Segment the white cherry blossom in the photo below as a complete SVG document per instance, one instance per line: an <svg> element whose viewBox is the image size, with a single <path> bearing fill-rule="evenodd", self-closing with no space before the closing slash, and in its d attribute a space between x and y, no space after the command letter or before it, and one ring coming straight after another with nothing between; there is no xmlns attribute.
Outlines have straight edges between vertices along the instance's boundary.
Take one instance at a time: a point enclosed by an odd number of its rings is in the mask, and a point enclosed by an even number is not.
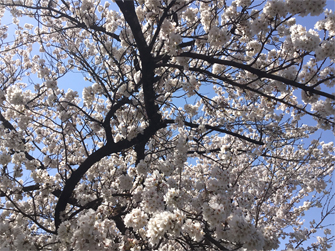
<svg viewBox="0 0 335 251"><path fill-rule="evenodd" d="M335 98L333 89L335 84L335 15L325 0L269 0L264 2L247 0L223 1L188 0L80 1L18 1L0 0L0 183L0 250L210 250L331 250L335 236L328 223L335 211L332 177L334 173L335 149L330 133L334 133ZM300 18L315 16L316 23L307 28Z"/></svg>

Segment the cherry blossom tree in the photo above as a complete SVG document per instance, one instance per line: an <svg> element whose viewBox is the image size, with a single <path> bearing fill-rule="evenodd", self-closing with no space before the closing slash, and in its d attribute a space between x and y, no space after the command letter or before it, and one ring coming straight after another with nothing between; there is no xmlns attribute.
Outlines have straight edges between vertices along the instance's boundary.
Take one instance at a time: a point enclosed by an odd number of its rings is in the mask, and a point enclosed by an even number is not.
<svg viewBox="0 0 335 251"><path fill-rule="evenodd" d="M267 1L237 0L229 3L223 0L147 0L103 2L96 0L0 0L1 16L10 13L13 18L11 28L16 27L14 37L9 37L8 25L0 26L0 168L0 241L1 249L10 250L276 250L282 242L288 250L329 250L334 239L326 220L335 212L331 181L335 163L334 146L315 137L309 140L318 129L334 130L335 96L332 92L335 82L335 13L325 8L326 0L273 0ZM308 30L296 21L295 16L320 16L313 29ZM321 206L321 217L311 221L309 229L303 223L305 212ZM316 235L318 240L312 244L305 241ZM69 89L59 88L65 82ZM72 75L72 81L65 80Z"/></svg>

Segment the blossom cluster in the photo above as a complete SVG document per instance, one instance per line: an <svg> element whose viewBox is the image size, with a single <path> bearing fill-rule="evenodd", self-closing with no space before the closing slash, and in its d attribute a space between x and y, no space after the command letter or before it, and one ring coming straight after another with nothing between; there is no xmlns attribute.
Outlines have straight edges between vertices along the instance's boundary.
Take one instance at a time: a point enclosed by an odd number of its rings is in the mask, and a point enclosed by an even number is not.
<svg viewBox="0 0 335 251"><path fill-rule="evenodd" d="M177 210L173 211L175 212L170 212L164 211L160 213L157 213L149 220L148 225L148 230L147 235L150 239L151 244L157 244L162 236L165 234L171 235L171 236L175 237L179 235L183 224L183 221L185 217L183 213Z"/></svg>
<svg viewBox="0 0 335 251"><path fill-rule="evenodd" d="M317 32L313 30L306 31L306 29L301 25L293 25L290 29L292 42L296 49L298 49L305 50L309 52L314 50L319 44L321 41Z"/></svg>

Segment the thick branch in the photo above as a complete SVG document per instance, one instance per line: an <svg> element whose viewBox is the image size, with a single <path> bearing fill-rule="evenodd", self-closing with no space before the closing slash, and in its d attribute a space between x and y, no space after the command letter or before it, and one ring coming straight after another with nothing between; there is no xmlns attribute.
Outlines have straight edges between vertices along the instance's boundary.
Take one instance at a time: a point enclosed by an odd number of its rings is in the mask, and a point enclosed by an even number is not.
<svg viewBox="0 0 335 251"><path fill-rule="evenodd" d="M148 46L145 39L144 35L143 35L141 26L138 19L135 11L134 2L132 1L123 1L125 2L120 1L116 1L116 2L123 14L126 21L129 25L132 32L137 45L138 49L140 53L140 56L145 57L148 51Z"/></svg>
<svg viewBox="0 0 335 251"><path fill-rule="evenodd" d="M124 104L129 103L129 99L125 97L122 99L109 110L102 125L104 125L103 126L105 130L107 141L111 141L111 143L115 143L114 142L112 135L111 127L110 123L111 123L110 121L112 117L118 109L122 107Z"/></svg>
<svg viewBox="0 0 335 251"><path fill-rule="evenodd" d="M206 233L205 236L206 239L213 244L218 248L220 249L218 250L228 251L230 250L221 245L221 243L213 238L210 234Z"/></svg>
<svg viewBox="0 0 335 251"><path fill-rule="evenodd" d="M219 76L208 71L207 70L198 68L190 67L189 70L207 75L207 76L215 78L223 81L233 86L241 88L243 90L247 90L255 93L266 98L282 103L299 111L314 117L325 121L330 124L335 125L335 123L324 117L322 117L318 114L307 111L303 108L296 105L290 103L283 98L278 98L274 96L266 94L257 89L252 88L247 85L241 84L240 84L229 78L224 76ZM183 70L183 66L179 65L171 64L161 64L158 66L167 67L171 67Z"/></svg>
<svg viewBox="0 0 335 251"><path fill-rule="evenodd" d="M215 63L234 67L245 70L251 73L256 75L260 78L266 78L279 81L284 83L288 85L296 87L312 94L314 94L329 98L333 100L335 100L335 96L331 94L321 91L314 89L313 87L304 85L292 80L263 71L244 64L232 61L213 58L214 57L199 54L191 52L184 52L179 55L179 56L192 58L195 59L200 59L206 61L210 63Z"/></svg>
<svg viewBox="0 0 335 251"><path fill-rule="evenodd" d="M158 112L159 108L155 103L155 98L156 94L153 88L154 81L154 74L155 64L144 36L142 32L141 26L137 17L135 10L133 1L126 1L122 2L117 0L116 4L117 3L121 10L124 15L126 21L130 27L134 37L138 49L140 53L140 58L142 62L142 78L144 98L145 108L149 119L149 123L158 123L161 121L161 117Z"/></svg>
<svg viewBox="0 0 335 251"><path fill-rule="evenodd" d="M68 202L76 186L80 181L85 174L92 166L103 158L113 153L117 153L129 148L144 141L146 142L149 138L155 134L158 130L166 126L168 124L163 122L158 124L153 124L144 130L143 134L139 134L133 139L129 141L125 139L116 143L108 143L104 146L91 154L80 166L79 168L72 173L71 177L67 180L58 202L55 209L55 224L57 230L61 222L61 214L65 209Z"/></svg>

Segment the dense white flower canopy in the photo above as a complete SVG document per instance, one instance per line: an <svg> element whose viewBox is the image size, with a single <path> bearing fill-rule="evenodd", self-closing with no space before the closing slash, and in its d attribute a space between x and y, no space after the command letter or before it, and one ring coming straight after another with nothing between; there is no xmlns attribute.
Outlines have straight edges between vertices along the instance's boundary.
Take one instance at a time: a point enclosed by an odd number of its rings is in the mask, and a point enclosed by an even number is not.
<svg viewBox="0 0 335 251"><path fill-rule="evenodd" d="M102 2L97 0L0 0L1 17L9 13L13 18L11 28L15 27L14 38L8 37L9 27L1 22L0 31L0 249L23 250L277 250L281 244L288 250L329 250L334 239L327 222L335 211L332 190L332 176L335 162L333 142L324 142L316 138L309 140L318 129L334 131L335 37L335 13L325 8L326 0L274 0L264 1L242 0L229 1L185 0L119 0ZM320 16L313 29L307 29L296 21L295 17ZM321 219L316 217L307 227L303 225L305 212L321 206ZM65 80L77 73L82 73L86 84ZM317 242L306 243L313 236L317 236ZM314 119L316 126L306 122ZM68 89L59 88L64 82Z"/></svg>

